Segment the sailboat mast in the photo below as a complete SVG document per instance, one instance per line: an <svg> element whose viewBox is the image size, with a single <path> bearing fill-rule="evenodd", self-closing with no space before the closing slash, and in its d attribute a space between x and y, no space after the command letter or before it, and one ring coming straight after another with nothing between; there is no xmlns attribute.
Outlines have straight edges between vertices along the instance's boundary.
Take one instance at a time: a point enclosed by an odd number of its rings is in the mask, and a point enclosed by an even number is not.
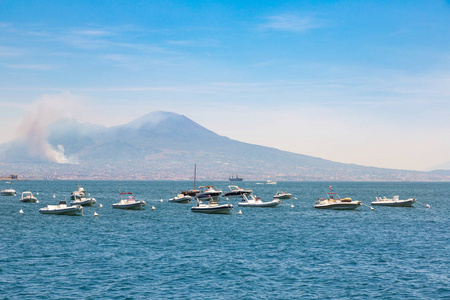
<svg viewBox="0 0 450 300"><path fill-rule="evenodd" d="M194 174L194 189L195 191L196 181L196 165L195 163Z"/></svg>

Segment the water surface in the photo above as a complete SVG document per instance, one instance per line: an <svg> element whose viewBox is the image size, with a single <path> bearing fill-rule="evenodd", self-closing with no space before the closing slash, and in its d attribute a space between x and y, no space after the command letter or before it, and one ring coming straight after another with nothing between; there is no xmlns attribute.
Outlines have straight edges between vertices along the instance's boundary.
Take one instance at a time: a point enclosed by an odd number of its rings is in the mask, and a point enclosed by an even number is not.
<svg viewBox="0 0 450 300"><path fill-rule="evenodd" d="M241 187L250 188L264 200L270 200L277 190L292 192L297 199L284 200L278 208L238 208L236 199L229 200L243 215L208 215L189 212L192 204L176 204L166 202L176 191L192 188L192 182L123 181L18 181L12 186L19 192L30 190L38 197L40 204L19 203L19 197L0 197L0 298L11 299L96 299L100 298L121 299L175 299L186 298L209 299L345 299L450 299L449 201L450 183L366 183L280 182L276 185L263 185L245 181L238 183ZM400 195L401 199L413 197L432 206L428 209L418 202L413 208L376 207L373 211L364 205L357 211L330 211L313 209L315 198L326 196L330 183L342 197L351 197L368 205L378 196ZM70 196L70 192L76 189L78 182L104 207L86 208L82 217L39 215L38 209ZM118 202L118 190L133 192L138 200L145 200L148 205L144 211L112 210L112 203ZM213 184L225 190L230 182L202 182L198 184ZM99 214L99 218L93 218L94 210ZM2 183L2 189L10 186Z"/></svg>

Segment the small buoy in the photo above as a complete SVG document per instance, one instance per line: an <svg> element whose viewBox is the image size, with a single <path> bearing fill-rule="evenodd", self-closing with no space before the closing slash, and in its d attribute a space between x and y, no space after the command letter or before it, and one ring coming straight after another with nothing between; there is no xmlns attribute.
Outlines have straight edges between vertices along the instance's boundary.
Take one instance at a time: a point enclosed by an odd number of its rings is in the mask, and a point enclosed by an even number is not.
<svg viewBox="0 0 450 300"><path fill-rule="evenodd" d="M240 209L238 213L240 215L242 215L242 211Z"/></svg>
<svg viewBox="0 0 450 300"><path fill-rule="evenodd" d="M163 199L161 197L160 202L163 202Z"/></svg>
<svg viewBox="0 0 450 300"><path fill-rule="evenodd" d="M37 201L36 199L36 203L39 203L38 199Z"/></svg>
<svg viewBox="0 0 450 300"><path fill-rule="evenodd" d="M20 209L19 213L23 214L24 213L22 209Z"/></svg>
<svg viewBox="0 0 450 300"><path fill-rule="evenodd" d="M291 204L291 208L294 208L294 205Z"/></svg>
<svg viewBox="0 0 450 300"><path fill-rule="evenodd" d="M103 207L103 205L101 204L99 204L99 207Z"/></svg>
<svg viewBox="0 0 450 300"><path fill-rule="evenodd" d="M95 211L94 213L94 217L98 217L98 215Z"/></svg>
<svg viewBox="0 0 450 300"><path fill-rule="evenodd" d="M295 200L297 200L297 197L294 197Z"/></svg>
<svg viewBox="0 0 450 300"><path fill-rule="evenodd" d="M152 210L156 210L156 207L152 206Z"/></svg>
<svg viewBox="0 0 450 300"><path fill-rule="evenodd" d="M375 210L373 209L375 208L371 207L370 206L371 210Z"/></svg>
<svg viewBox="0 0 450 300"><path fill-rule="evenodd" d="M56 195L53 195L53 198L56 198Z"/></svg>
<svg viewBox="0 0 450 300"><path fill-rule="evenodd" d="M39 195L39 192L35 193L38 195Z"/></svg>
<svg viewBox="0 0 450 300"><path fill-rule="evenodd" d="M429 208L432 207L428 204L426 204L426 208Z"/></svg>

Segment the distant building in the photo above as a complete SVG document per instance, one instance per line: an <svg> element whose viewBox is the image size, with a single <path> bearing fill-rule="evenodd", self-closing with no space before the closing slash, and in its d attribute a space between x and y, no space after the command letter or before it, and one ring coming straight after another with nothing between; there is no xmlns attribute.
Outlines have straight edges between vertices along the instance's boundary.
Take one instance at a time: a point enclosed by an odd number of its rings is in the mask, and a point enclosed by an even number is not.
<svg viewBox="0 0 450 300"><path fill-rule="evenodd" d="M19 176L15 174L12 174L6 177L0 177L0 180L18 180L19 178Z"/></svg>

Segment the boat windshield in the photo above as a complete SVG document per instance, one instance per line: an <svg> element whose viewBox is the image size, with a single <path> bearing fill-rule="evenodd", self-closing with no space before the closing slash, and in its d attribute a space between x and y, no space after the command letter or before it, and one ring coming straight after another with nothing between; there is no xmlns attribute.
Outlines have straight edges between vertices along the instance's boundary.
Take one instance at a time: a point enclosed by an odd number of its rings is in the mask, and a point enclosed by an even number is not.
<svg viewBox="0 0 450 300"><path fill-rule="evenodd" d="M328 198L329 199L339 200L340 198L338 194L334 192L329 192L328 194L327 192Z"/></svg>

